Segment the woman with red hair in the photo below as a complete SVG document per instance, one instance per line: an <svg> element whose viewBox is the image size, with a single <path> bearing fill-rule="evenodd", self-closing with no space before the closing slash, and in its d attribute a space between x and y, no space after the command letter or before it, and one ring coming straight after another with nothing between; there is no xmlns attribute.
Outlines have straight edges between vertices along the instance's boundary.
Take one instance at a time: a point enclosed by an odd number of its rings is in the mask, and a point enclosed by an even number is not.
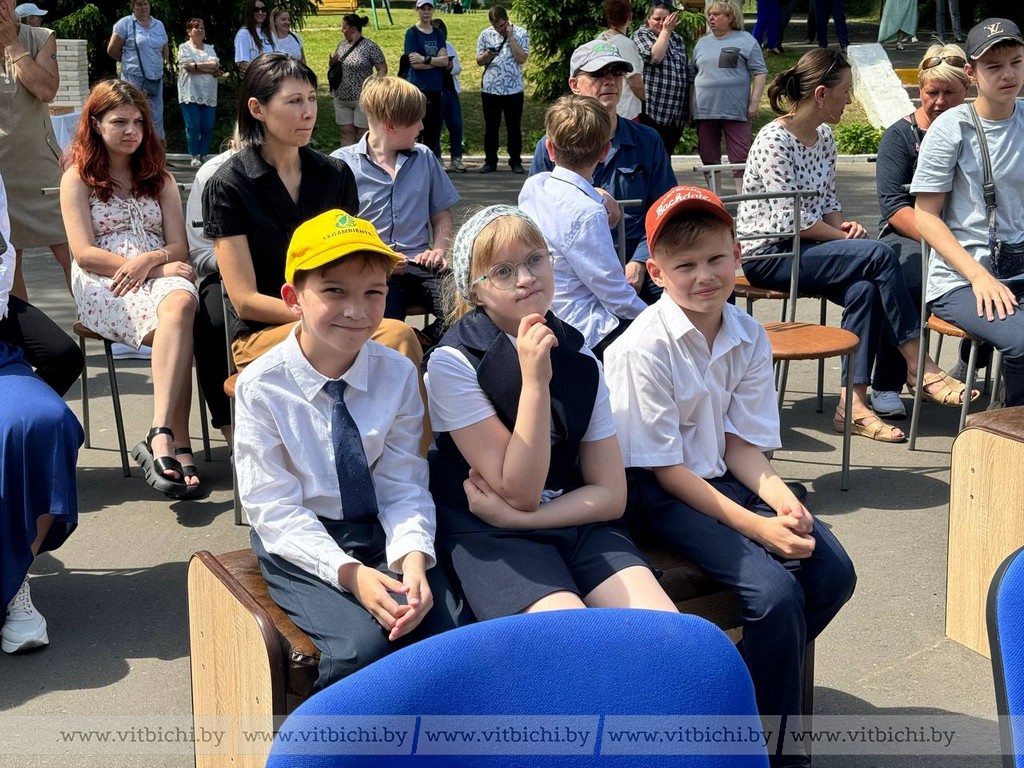
<svg viewBox="0 0 1024 768"><path fill-rule="evenodd" d="M179 189L164 167L164 148L156 135L145 95L133 85L120 80L106 80L95 85L85 104L69 154L60 192L62 214L74 259L72 266L72 289L81 322L101 336L136 347L151 345L154 397L152 430L132 451L150 485L174 498L194 498L202 494L188 438L193 347L192 327L198 304L194 270L190 265Z"/></svg>

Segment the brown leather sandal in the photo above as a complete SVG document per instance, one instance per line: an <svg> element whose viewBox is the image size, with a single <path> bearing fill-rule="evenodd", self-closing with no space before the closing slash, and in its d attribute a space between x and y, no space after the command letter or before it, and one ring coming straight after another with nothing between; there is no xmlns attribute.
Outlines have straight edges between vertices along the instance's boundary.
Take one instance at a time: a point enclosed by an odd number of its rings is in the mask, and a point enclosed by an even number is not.
<svg viewBox="0 0 1024 768"><path fill-rule="evenodd" d="M887 443L901 443L907 440L906 434L897 437L892 433L899 428L885 422L872 412L866 410L860 413L855 412L851 420L851 434L868 437L870 439ZM834 430L838 433L842 433L845 428L845 411L841 407L836 410L833 419Z"/></svg>
<svg viewBox="0 0 1024 768"><path fill-rule="evenodd" d="M961 407L966 390L966 385L943 371L937 373L927 374L923 377L922 388L922 398L946 407ZM912 396L915 390L916 378L908 378L908 389ZM972 402L980 396L980 391L972 389L970 398ZM935 388L940 383L941 387ZM929 387L934 387L930 392Z"/></svg>

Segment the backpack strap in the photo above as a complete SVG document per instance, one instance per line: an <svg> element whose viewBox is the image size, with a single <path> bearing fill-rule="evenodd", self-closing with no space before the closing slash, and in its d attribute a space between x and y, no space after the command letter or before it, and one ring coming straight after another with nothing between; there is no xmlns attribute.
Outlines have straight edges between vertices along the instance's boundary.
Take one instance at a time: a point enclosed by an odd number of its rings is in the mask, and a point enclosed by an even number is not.
<svg viewBox="0 0 1024 768"><path fill-rule="evenodd" d="M997 241L996 234L996 212L997 206L995 185L990 156L984 129L973 102L969 106L969 112L978 137L983 173L983 197L988 215L989 235L989 245L994 248Z"/></svg>

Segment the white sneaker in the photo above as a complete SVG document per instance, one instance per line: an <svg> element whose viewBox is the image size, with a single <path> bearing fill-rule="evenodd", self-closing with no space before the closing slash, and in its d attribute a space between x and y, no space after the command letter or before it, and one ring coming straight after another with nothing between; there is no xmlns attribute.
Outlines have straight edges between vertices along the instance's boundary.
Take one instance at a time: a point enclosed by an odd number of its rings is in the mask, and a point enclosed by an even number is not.
<svg viewBox="0 0 1024 768"><path fill-rule="evenodd" d="M112 354L114 359L119 360L132 359L147 360L151 360L152 350L150 346L141 346L138 350L132 347L115 341L112 345Z"/></svg>
<svg viewBox="0 0 1024 768"><path fill-rule="evenodd" d="M36 609L31 600L28 578L26 577L18 591L8 604L5 623L0 631L0 647L4 653L12 654L46 646L48 642L46 620Z"/></svg>
<svg viewBox="0 0 1024 768"><path fill-rule="evenodd" d="M870 394L870 401L873 411L880 416L893 418L906 416L906 411L905 406L900 397L900 393L893 391L876 391L872 390Z"/></svg>
<svg viewBox="0 0 1024 768"><path fill-rule="evenodd" d="M199 156L191 156L190 166L193 168L198 168L203 164Z"/></svg>

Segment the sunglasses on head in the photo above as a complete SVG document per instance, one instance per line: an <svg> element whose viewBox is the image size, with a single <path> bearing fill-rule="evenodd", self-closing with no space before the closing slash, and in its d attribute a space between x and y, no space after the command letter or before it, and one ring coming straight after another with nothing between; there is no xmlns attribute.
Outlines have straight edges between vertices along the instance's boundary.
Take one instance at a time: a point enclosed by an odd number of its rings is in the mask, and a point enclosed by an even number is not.
<svg viewBox="0 0 1024 768"><path fill-rule="evenodd" d="M944 62L958 69L963 69L967 63L966 59L960 56L954 55L947 56L937 55L925 59L921 64L922 71L936 67Z"/></svg>
<svg viewBox="0 0 1024 768"><path fill-rule="evenodd" d="M842 65L849 65L846 58L840 51L835 50L831 51L833 58L832 62L819 81L817 85L827 85L827 83L838 67Z"/></svg>

